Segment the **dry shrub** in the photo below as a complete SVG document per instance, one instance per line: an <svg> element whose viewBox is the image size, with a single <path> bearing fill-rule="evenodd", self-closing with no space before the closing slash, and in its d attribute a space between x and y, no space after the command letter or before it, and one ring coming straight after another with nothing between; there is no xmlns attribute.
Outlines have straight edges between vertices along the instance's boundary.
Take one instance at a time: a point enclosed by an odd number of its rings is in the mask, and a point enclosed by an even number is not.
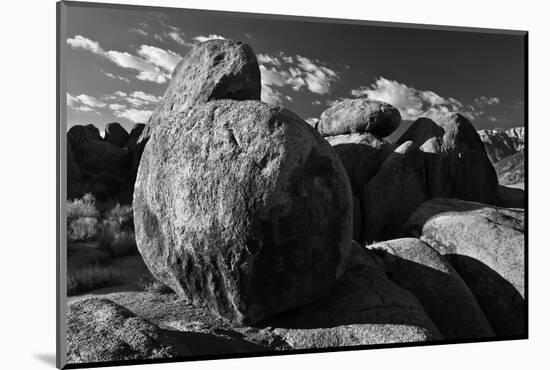
<svg viewBox="0 0 550 370"><path fill-rule="evenodd" d="M87 241L95 239L99 231L99 218L100 214L95 205L95 197L91 194L85 194L82 199L77 199L67 202L67 227L68 239L71 241Z"/></svg>
<svg viewBox="0 0 550 370"><path fill-rule="evenodd" d="M94 265L90 266L84 267L68 273L67 280L67 295L75 295L102 288L116 285L122 281L122 275L111 266L104 266Z"/></svg>
<svg viewBox="0 0 550 370"><path fill-rule="evenodd" d="M132 206L116 204L105 216L102 222L101 228L100 243L101 247L107 249L113 257L118 257L132 254L137 252L133 221L133 213Z"/></svg>

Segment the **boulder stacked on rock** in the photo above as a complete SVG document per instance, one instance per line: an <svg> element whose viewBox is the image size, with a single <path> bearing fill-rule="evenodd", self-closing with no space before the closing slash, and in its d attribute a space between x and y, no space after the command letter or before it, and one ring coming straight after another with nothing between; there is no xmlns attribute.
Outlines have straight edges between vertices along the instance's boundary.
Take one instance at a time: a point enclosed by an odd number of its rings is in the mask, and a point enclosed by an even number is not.
<svg viewBox="0 0 550 370"><path fill-rule="evenodd" d="M260 100L261 85L259 68L255 54L249 45L226 39L217 39L200 43L194 46L175 68L169 85L162 99L157 106L150 118L147 127L142 134L140 141L147 140L154 128L163 120L171 115L209 101L222 99L245 100Z"/></svg>
<svg viewBox="0 0 550 370"><path fill-rule="evenodd" d="M452 199L433 199L423 204L413 213L405 226L405 234L418 237L446 257L474 294L497 335L520 335L525 333L524 319L525 315L524 294L525 263L524 256L524 211L517 209L504 209L483 204Z"/></svg>
<svg viewBox="0 0 550 370"><path fill-rule="evenodd" d="M350 186L345 170L332 147L307 123L289 111L257 101L220 100L204 104L165 119L153 132L143 154L136 181L133 207L138 248L152 273L179 294L197 305L206 305L215 312L236 322L257 322L279 312L301 306L328 292L342 273L345 254L352 236L352 199Z"/></svg>
<svg viewBox="0 0 550 370"><path fill-rule="evenodd" d="M401 116L398 110L389 104L382 102L365 98L345 100L324 111L321 116L318 126L318 131L324 136L331 136L358 133L368 133L381 138L388 136L398 128L401 122Z"/></svg>
<svg viewBox="0 0 550 370"><path fill-rule="evenodd" d="M316 128L334 148L338 154L348 174L354 195L359 201L355 205L360 207L362 187L378 170L384 160L392 151L392 145L383 139L397 129L402 121L399 111L391 105L382 102L363 98L358 99L350 99L339 103L323 112ZM356 240L360 240L363 230L364 221L360 222L356 219L354 233ZM363 208L353 209L357 218L363 219Z"/></svg>

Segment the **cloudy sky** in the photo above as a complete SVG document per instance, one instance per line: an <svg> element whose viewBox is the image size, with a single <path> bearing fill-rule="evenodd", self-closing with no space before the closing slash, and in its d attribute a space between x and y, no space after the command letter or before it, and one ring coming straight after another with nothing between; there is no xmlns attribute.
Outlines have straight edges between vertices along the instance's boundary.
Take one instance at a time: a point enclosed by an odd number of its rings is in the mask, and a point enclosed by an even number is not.
<svg viewBox="0 0 550 370"><path fill-rule="evenodd" d="M477 128L508 128L524 125L524 39L521 35L469 32L441 31L358 25L335 24L298 20L276 20L183 10L125 9L107 9L71 6L68 11L66 48L64 54L67 80L67 125L94 123L102 130L106 123L116 121L129 129L136 123L146 121L167 87L174 67L193 45L212 38L230 38L248 43L256 51L262 75L262 101L282 105L306 119L317 118L326 109L339 100L356 97L367 97L391 103L399 109L404 120L411 121L433 111L458 111L469 117Z"/></svg>

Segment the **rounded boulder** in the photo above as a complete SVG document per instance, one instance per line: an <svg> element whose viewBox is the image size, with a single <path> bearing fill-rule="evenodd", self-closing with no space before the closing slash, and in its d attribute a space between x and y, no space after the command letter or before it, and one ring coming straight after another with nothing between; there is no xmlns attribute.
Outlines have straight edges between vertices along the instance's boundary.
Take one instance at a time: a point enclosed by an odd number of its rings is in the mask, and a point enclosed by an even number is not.
<svg viewBox="0 0 550 370"><path fill-rule="evenodd" d="M345 170L333 148L307 123L290 111L261 102L221 100L204 104L170 117L154 130L142 156L134 192L134 218L138 248L151 272L161 281L196 306L207 306L214 312L237 323L256 323L276 313L301 306L329 292L343 272L345 255L352 236L352 199L350 185Z"/></svg>
<svg viewBox="0 0 550 370"><path fill-rule="evenodd" d="M370 133L380 138L388 136L398 128L401 122L401 116L398 109L389 104L379 101L364 98L344 100L323 112L317 127L320 133L324 136L329 136L358 133Z"/></svg>

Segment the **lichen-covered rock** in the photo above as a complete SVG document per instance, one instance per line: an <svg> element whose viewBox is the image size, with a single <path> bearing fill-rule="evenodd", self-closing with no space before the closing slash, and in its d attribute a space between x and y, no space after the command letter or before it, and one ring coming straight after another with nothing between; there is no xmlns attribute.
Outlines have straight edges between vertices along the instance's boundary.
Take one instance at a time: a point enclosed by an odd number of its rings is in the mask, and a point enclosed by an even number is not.
<svg viewBox="0 0 550 370"><path fill-rule="evenodd" d="M371 134L368 133L364 134L347 134L324 137L332 145L346 169L352 188L353 193L359 196L364 185L378 170L385 159L392 151L392 144Z"/></svg>
<svg viewBox="0 0 550 370"><path fill-rule="evenodd" d="M343 278L327 298L320 299L310 304L292 311L284 313L264 323L274 328L274 332L278 335L294 349L358 345L443 340L441 334L417 299L411 293L395 284L386 276L383 265L373 252L363 248L357 243L353 242L347 264L347 268Z"/></svg>
<svg viewBox="0 0 550 370"><path fill-rule="evenodd" d="M124 147L129 137L128 133L120 124L116 122L112 122L107 124L105 128L105 135L104 140L118 147Z"/></svg>
<svg viewBox="0 0 550 370"><path fill-rule="evenodd" d="M147 139L156 126L170 115L209 101L222 99L245 100L260 100L261 89L260 72L256 57L251 47L243 43L225 39L218 39L200 43L194 46L178 64L174 70L170 83L163 97L150 117L147 127L143 132L140 141Z"/></svg>
<svg viewBox="0 0 550 370"><path fill-rule="evenodd" d="M136 316L125 308L105 299L89 298L82 300L74 301L68 305L67 316L67 361L72 364L79 363L153 359L159 359L177 356L188 355L187 351L183 350L180 344L178 349L166 341L166 335L155 325Z"/></svg>
<svg viewBox="0 0 550 370"><path fill-rule="evenodd" d="M215 312L238 323L259 321L279 312L301 306L328 292L342 273L344 256L352 237L352 195L346 172L332 147L311 127L292 112L257 101L238 101L222 100L204 104L169 118L154 130L142 156L134 192L134 218L138 248L150 270L159 280L196 305L205 305Z"/></svg>
<svg viewBox="0 0 550 370"><path fill-rule="evenodd" d="M120 174L120 172L128 169L130 165L130 158L128 149L124 148L120 148L108 142L102 141L87 141L80 145L74 153L75 159L82 171L89 171L94 173L107 172L113 174Z"/></svg>
<svg viewBox="0 0 550 370"><path fill-rule="evenodd" d="M382 102L365 98L347 99L337 104L323 112L317 127L319 132L324 136L331 136L344 134L363 133L369 133L377 137L384 137L388 136L398 128L401 122L401 116L398 110L389 104Z"/></svg>
<svg viewBox="0 0 550 370"><path fill-rule="evenodd" d="M498 200L498 183L496 173L486 153L484 145L472 124L462 115L455 113L433 115L433 120L428 118L421 118L414 122L395 144L400 145L410 140L425 154L426 182L429 199L441 197L454 198L491 204L496 204Z"/></svg>
<svg viewBox="0 0 550 370"><path fill-rule="evenodd" d="M364 186L361 194L362 206L363 234L362 240L368 242L385 240L395 238L401 230L403 225L415 209L427 199L426 178L423 155L412 142L408 141L402 144L390 155L386 159L378 171Z"/></svg>
<svg viewBox="0 0 550 370"><path fill-rule="evenodd" d="M447 258L447 259L469 287L476 298L497 335L525 335L525 323L524 288L525 268L524 211L519 209L509 209L494 207L484 204L451 199L433 199L422 204L411 216L404 228L405 234L418 237Z"/></svg>
<svg viewBox="0 0 550 370"><path fill-rule="evenodd" d="M384 264L387 276L395 283L413 293L421 303L432 320L446 339L464 339L493 337L494 333L484 314L473 295L462 279L443 256L425 243L416 238L401 238L367 246L380 257Z"/></svg>
<svg viewBox="0 0 550 370"><path fill-rule="evenodd" d="M73 150L76 151L80 145L86 142L91 141L103 141L99 129L92 124L86 125L77 125L73 126L68 130L67 135L67 139Z"/></svg>

